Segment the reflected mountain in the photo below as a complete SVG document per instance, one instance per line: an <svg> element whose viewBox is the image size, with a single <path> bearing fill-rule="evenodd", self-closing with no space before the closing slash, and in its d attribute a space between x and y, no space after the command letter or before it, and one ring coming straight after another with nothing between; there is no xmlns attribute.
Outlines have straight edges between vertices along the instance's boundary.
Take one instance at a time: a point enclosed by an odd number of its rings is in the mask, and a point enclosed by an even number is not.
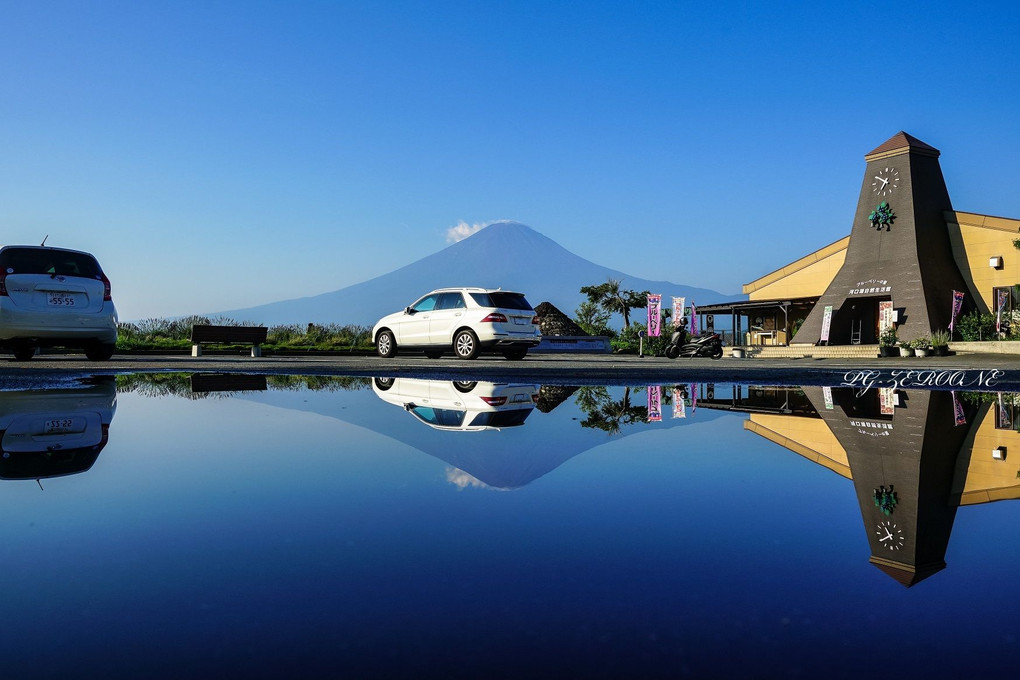
<svg viewBox="0 0 1020 680"><path fill-rule="evenodd" d="M1014 429L1013 405L1018 395L961 394L942 391L860 390L821 387L785 388L752 387L735 392L733 398L702 406L750 413L745 428L853 481L871 551L870 563L907 588L946 568L945 556L959 506L1020 497L1020 469L1015 461L1006 462L1005 455L1013 446L1020 451L1020 433Z"/></svg>
<svg viewBox="0 0 1020 680"><path fill-rule="evenodd" d="M90 469L107 443L111 421L116 410L117 393L115 380L98 378L92 383L66 389L21 390L0 392L0 479L14 480L50 478L81 473Z"/></svg>

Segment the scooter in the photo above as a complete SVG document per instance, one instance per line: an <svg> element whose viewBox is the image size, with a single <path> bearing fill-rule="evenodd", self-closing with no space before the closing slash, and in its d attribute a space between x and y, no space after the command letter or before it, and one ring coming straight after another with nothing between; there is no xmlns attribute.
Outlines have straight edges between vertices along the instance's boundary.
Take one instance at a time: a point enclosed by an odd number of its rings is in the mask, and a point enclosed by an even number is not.
<svg viewBox="0 0 1020 680"><path fill-rule="evenodd" d="M721 337L716 333L699 337L691 341L680 344L686 334L683 330L674 332L670 342L665 351L667 358L676 358L680 356L692 358L699 357L717 359L721 358L723 353Z"/></svg>

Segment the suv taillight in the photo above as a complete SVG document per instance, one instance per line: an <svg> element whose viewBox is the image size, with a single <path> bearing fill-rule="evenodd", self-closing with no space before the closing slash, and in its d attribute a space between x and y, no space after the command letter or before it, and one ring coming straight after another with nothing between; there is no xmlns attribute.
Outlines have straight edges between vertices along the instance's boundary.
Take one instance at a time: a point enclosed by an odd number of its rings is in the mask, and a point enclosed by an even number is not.
<svg viewBox="0 0 1020 680"><path fill-rule="evenodd" d="M100 272L100 279L104 285L104 290L103 301L112 301L111 292L111 283L105 273Z"/></svg>
<svg viewBox="0 0 1020 680"><path fill-rule="evenodd" d="M480 397L482 401L491 406L501 406L505 404L507 400L507 397L504 396L500 397Z"/></svg>
<svg viewBox="0 0 1020 680"><path fill-rule="evenodd" d="M539 316L535 315L532 320L531 323L536 326L541 324L540 323Z"/></svg>
<svg viewBox="0 0 1020 680"><path fill-rule="evenodd" d="M0 296L9 296L6 286L6 281L7 273L0 271Z"/></svg>
<svg viewBox="0 0 1020 680"><path fill-rule="evenodd" d="M480 321L484 323L486 322L493 323L507 323L507 317L501 313L491 313Z"/></svg>

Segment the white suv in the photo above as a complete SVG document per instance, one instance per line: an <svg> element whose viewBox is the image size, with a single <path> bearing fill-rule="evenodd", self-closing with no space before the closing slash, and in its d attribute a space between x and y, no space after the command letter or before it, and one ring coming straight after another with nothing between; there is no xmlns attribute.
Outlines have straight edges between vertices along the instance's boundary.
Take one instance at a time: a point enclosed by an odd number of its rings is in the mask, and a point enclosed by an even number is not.
<svg viewBox="0 0 1020 680"><path fill-rule="evenodd" d="M410 378L393 378L375 377L373 381L373 389L379 398L389 403L400 406L421 422L435 429L460 432L494 430L525 425L524 421L536 407L540 386L532 384L514 384L468 381L453 382Z"/></svg>
<svg viewBox="0 0 1020 680"><path fill-rule="evenodd" d="M501 352L507 359L516 360L524 358L529 348L539 345L541 338L538 317L522 293L495 289L473 288L443 288L432 291L402 311L383 317L374 327L373 336L379 357L388 358L394 356L399 348L422 350L429 358L437 358L450 349L460 359L474 359L480 351L493 350Z"/></svg>
<svg viewBox="0 0 1020 680"><path fill-rule="evenodd" d="M0 249L0 346L11 351L18 360L29 360L41 346L69 346L83 349L90 360L108 360L116 347L118 316L111 297L111 285L96 259L91 254L79 251L40 246L6 246Z"/></svg>

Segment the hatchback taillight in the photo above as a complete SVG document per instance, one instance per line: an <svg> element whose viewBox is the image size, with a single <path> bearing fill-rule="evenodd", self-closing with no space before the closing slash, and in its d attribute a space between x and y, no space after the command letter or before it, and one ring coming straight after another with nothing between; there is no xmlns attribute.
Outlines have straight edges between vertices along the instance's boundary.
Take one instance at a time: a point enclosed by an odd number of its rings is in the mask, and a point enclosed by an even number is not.
<svg viewBox="0 0 1020 680"><path fill-rule="evenodd" d="M484 323L486 322L493 323L507 323L507 317L501 313L491 313L480 321Z"/></svg>
<svg viewBox="0 0 1020 680"><path fill-rule="evenodd" d="M111 282L105 274L101 272L99 276L104 285L104 290L103 301L112 301L111 292Z"/></svg>
<svg viewBox="0 0 1020 680"><path fill-rule="evenodd" d="M485 403L491 406L501 406L505 404L508 398L504 396L502 397L480 397Z"/></svg>

